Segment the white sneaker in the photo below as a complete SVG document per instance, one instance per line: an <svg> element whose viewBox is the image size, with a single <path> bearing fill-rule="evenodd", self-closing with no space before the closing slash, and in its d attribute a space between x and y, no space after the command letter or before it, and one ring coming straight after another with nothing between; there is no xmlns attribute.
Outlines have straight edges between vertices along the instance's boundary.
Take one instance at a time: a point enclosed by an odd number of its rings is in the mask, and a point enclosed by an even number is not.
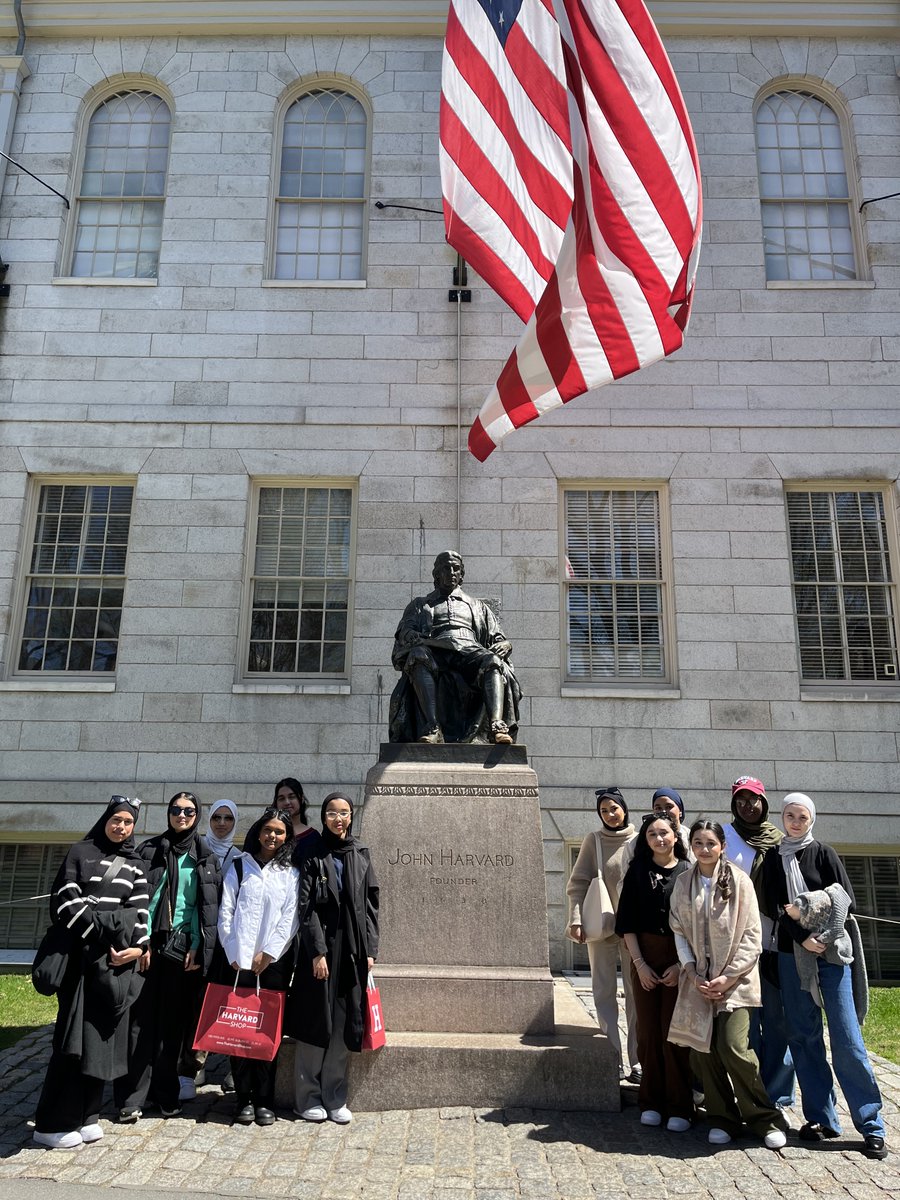
<svg viewBox="0 0 900 1200"><path fill-rule="evenodd" d="M82 1127L79 1132L84 1143L92 1143L100 1140L104 1136L104 1132L102 1128L99 1124L92 1124Z"/></svg>
<svg viewBox="0 0 900 1200"><path fill-rule="evenodd" d="M302 1120L310 1122L323 1122L327 1120L328 1114L324 1107L320 1106L311 1106L301 1112L295 1109L294 1111Z"/></svg>
<svg viewBox="0 0 900 1200"><path fill-rule="evenodd" d="M668 1119L666 1127L668 1131L681 1133L688 1131L691 1127L691 1122L684 1118L673 1116Z"/></svg>
<svg viewBox="0 0 900 1200"><path fill-rule="evenodd" d="M80 1145L84 1142L80 1131L45 1133L34 1131L33 1136L33 1142L49 1149L69 1149Z"/></svg>
<svg viewBox="0 0 900 1200"><path fill-rule="evenodd" d="M712 1144L723 1145L730 1143L732 1139L731 1135L725 1130L718 1128L710 1128L708 1135L708 1142Z"/></svg>
<svg viewBox="0 0 900 1200"><path fill-rule="evenodd" d="M785 1133L779 1129L772 1129L764 1136L764 1145L770 1149L779 1149L784 1147L787 1141Z"/></svg>
<svg viewBox="0 0 900 1200"><path fill-rule="evenodd" d="M659 1126L662 1122L662 1117L660 1113L654 1110L646 1110L641 1113L640 1123L645 1126Z"/></svg>
<svg viewBox="0 0 900 1200"><path fill-rule="evenodd" d="M345 1105L337 1109L328 1111L328 1118L335 1123L340 1124L348 1124L352 1119L352 1114L348 1107Z"/></svg>
<svg viewBox="0 0 900 1200"><path fill-rule="evenodd" d="M191 1077L187 1077L179 1076L180 1089L178 1098L180 1102L195 1099L197 1094L195 1080Z"/></svg>

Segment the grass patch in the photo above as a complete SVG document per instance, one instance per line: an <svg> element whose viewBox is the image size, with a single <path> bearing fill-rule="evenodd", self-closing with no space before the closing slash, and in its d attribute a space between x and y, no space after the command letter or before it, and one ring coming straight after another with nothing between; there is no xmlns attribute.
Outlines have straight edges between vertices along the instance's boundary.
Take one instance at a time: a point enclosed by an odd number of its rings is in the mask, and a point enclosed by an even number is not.
<svg viewBox="0 0 900 1200"><path fill-rule="evenodd" d="M870 995L870 1007L863 1029L865 1043L868 1050L900 1065L900 987L896 988L872 988Z"/></svg>
<svg viewBox="0 0 900 1200"><path fill-rule="evenodd" d="M0 980L0 1051L6 1049L28 1033L55 1020L57 1012L57 1002L55 997L45 997L35 991L29 974L1 974Z"/></svg>

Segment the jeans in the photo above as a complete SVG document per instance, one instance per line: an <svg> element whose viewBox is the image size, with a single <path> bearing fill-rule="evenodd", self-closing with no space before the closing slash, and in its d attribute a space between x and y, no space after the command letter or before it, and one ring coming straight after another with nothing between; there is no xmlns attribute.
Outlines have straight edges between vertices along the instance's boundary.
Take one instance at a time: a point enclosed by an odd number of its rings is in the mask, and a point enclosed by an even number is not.
<svg viewBox="0 0 900 1200"><path fill-rule="evenodd" d="M828 963L821 957L817 963L819 985L828 1022L833 1066L855 1127L862 1136L886 1136L880 1115L882 1100L863 1041L854 1005L850 967ZM802 1094L803 1113L808 1122L821 1124L839 1132L841 1128L836 1111L832 1073L827 1060L824 1042L822 1013L809 993L801 989L793 953L779 952L779 974L793 1060Z"/></svg>
<svg viewBox="0 0 900 1200"><path fill-rule="evenodd" d="M751 1010L749 1041L759 1060L761 1078L772 1103L781 1107L792 1107L795 1101L795 1080L794 1067L788 1041L787 1029L781 991L778 987L761 976L762 1004L760 1008Z"/></svg>

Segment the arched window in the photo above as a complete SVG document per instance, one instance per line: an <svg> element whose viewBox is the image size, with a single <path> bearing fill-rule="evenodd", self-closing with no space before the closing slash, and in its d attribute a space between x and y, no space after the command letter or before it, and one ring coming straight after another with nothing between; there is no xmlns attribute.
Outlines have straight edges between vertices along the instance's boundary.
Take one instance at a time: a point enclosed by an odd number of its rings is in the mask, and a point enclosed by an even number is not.
<svg viewBox="0 0 900 1200"><path fill-rule="evenodd" d="M105 99L92 114L88 126L77 202L71 266L71 276L109 278L153 278L157 277L172 115L165 100L151 91L126 90Z"/></svg>
<svg viewBox="0 0 900 1200"><path fill-rule="evenodd" d="M804 91L779 91L763 99L756 112L756 138L767 280L852 280L858 277L854 240L853 214L839 116L820 97Z"/></svg>
<svg viewBox="0 0 900 1200"><path fill-rule="evenodd" d="M358 99L345 92L335 89L309 91L292 103L285 114L275 211L274 279L322 281L359 280L363 279L364 220L367 185L366 172L368 125L366 111Z"/></svg>

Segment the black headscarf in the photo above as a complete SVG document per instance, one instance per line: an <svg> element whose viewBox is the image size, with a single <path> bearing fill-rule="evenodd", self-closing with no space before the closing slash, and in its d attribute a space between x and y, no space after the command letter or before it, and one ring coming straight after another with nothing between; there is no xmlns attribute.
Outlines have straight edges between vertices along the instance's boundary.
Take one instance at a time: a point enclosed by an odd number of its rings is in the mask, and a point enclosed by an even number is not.
<svg viewBox="0 0 900 1200"><path fill-rule="evenodd" d="M597 789L595 793L597 814L604 828L610 832L614 833L629 825L629 812L627 804L620 790L616 786ZM624 810L625 816L622 827L609 827L603 820L601 812L601 800L607 797L612 799Z"/></svg>
<svg viewBox="0 0 900 1200"><path fill-rule="evenodd" d="M199 834L198 830L201 816L200 802L193 793L186 792L177 794L170 799L169 806L177 800L192 801L196 811L192 824L185 832L177 831L172 828L171 817L167 810L167 829L161 836L160 842L165 855L169 905L165 909L158 905L154 927L166 932L171 928L170 911L174 912L177 901L178 877L178 860L191 850Z"/></svg>
<svg viewBox="0 0 900 1200"><path fill-rule="evenodd" d="M136 825L141 803L139 799L117 796L113 796L110 800L104 812L87 833L83 840L92 844L100 853L101 858L116 855L128 859L137 859L134 837L134 830L122 844L113 842L106 836L105 827L110 818L117 813L124 812L133 817Z"/></svg>
<svg viewBox="0 0 900 1200"><path fill-rule="evenodd" d="M354 806L347 796L340 792L333 792L324 799L321 807L322 841L327 853L340 856L355 848L357 844L351 833ZM351 822L345 836L341 838L332 832L325 818L325 814L330 802L337 799L343 800L349 805L351 812Z"/></svg>

